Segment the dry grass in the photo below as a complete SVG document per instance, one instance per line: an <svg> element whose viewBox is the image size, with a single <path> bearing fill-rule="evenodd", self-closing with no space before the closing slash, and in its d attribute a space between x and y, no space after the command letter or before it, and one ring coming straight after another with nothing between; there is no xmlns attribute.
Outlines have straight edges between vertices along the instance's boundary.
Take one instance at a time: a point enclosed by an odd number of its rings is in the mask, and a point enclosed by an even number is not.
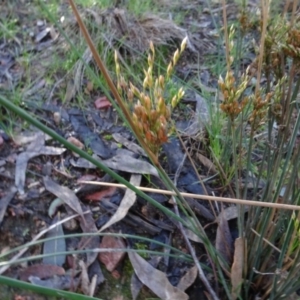
<svg viewBox="0 0 300 300"><path fill-rule="evenodd" d="M126 9L121 9L117 8L113 9L106 9L102 10L94 8L92 9L86 9L82 15L83 20L89 24L89 20L98 26L99 30L99 34L102 30L102 36L106 36L107 40L111 41L112 45L118 42L122 41L122 47L126 49L134 57L138 53L143 53L149 49L149 43L150 39L155 45L167 45L171 41L176 41L181 42L187 34L186 30L177 25L171 20L165 19L153 14L146 14L138 18L129 13ZM74 30L75 24L73 18L68 25Z"/></svg>

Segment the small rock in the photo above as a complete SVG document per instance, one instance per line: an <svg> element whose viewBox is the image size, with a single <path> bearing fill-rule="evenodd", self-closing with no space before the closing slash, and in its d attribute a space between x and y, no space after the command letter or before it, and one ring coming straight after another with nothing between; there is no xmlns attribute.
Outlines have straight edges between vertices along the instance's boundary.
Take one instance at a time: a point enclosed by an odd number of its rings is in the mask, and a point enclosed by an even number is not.
<svg viewBox="0 0 300 300"><path fill-rule="evenodd" d="M50 176L52 171L52 164L49 162L47 162L44 166L43 164L42 170L42 174L45 176Z"/></svg>
<svg viewBox="0 0 300 300"><path fill-rule="evenodd" d="M70 137L66 140L75 146L82 150L84 148L84 144L79 141L79 140L74 137ZM80 156L76 153L72 152L75 157L79 157Z"/></svg>
<svg viewBox="0 0 300 300"><path fill-rule="evenodd" d="M40 27L41 27L45 24L44 23L42 20L38 20L37 22L37 26Z"/></svg>
<svg viewBox="0 0 300 300"><path fill-rule="evenodd" d="M79 227L78 222L74 219L70 219L69 221L65 222L62 224L65 229L70 231L74 231L78 229ZM63 219L69 215L62 213L61 215L62 219Z"/></svg>
<svg viewBox="0 0 300 300"><path fill-rule="evenodd" d="M60 124L61 120L61 116L60 112L54 112L53 117L54 121L57 126Z"/></svg>

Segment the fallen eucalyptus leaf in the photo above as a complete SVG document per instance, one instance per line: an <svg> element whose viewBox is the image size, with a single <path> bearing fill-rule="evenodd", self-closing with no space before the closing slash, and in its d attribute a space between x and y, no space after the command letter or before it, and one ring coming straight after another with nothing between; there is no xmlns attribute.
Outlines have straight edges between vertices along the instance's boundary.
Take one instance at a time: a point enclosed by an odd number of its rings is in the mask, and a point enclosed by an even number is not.
<svg viewBox="0 0 300 300"><path fill-rule="evenodd" d="M52 277L56 275L65 275L65 271L62 267L55 265L40 264L36 264L30 266L25 269L22 270L19 275L20 280L24 281L28 281L29 276L36 276L42 279L48 278Z"/></svg>
<svg viewBox="0 0 300 300"><path fill-rule="evenodd" d="M117 189L116 187L109 187L104 189L103 189L100 191L95 192L92 194L88 194L90 195L85 196L85 200L96 201L100 201L104 198L106 198L110 197L114 195Z"/></svg>
<svg viewBox="0 0 300 300"><path fill-rule="evenodd" d="M62 148L58 148L47 146L42 146L40 147L39 147L38 151L27 151L20 154L18 156L16 160L16 165L15 184L19 193L22 194L24 193L24 189L26 174L27 165L29 160L34 157L41 155L61 155L67 149Z"/></svg>
<svg viewBox="0 0 300 300"><path fill-rule="evenodd" d="M164 300L185 300L189 299L188 295L176 287L171 284L167 278L166 274L156 269L152 266L145 260L141 256L134 252L129 252L128 255L135 272L138 277L143 283L145 285L154 293L159 297Z"/></svg>
<svg viewBox="0 0 300 300"><path fill-rule="evenodd" d="M244 244L245 242L243 238L240 237L235 240L235 248L233 262L231 269L231 283L232 287L231 292L232 298L233 300L237 299L240 295L240 293L243 281L243 276L242 278L244 263Z"/></svg>
<svg viewBox="0 0 300 300"><path fill-rule="evenodd" d="M79 265L81 269L81 291L86 295L90 295L90 282L87 270L87 267L83 260L80 260L79 263ZM93 296L92 294L91 296Z"/></svg>
<svg viewBox="0 0 300 300"><path fill-rule="evenodd" d="M118 133L115 133L112 135L116 142L120 143L128 149L137 154L141 155L145 157L147 157L147 155L143 149L138 145L131 141L130 141L122 136L122 135Z"/></svg>
<svg viewBox="0 0 300 300"><path fill-rule="evenodd" d="M136 300L143 286L143 284L139 279L135 273L134 272L131 278L131 282L130 287L133 300ZM150 261L147 262L155 268L156 268L159 263L161 259L161 257L157 256L153 256Z"/></svg>
<svg viewBox="0 0 300 300"><path fill-rule="evenodd" d="M223 210L223 214L226 220L228 221L234 219L236 219L238 217L239 213L238 207L235 205L236 206L231 206L226 208ZM244 212L248 212L249 208L249 206L244 206ZM217 220L219 220L219 217L217 217Z"/></svg>
<svg viewBox="0 0 300 300"><path fill-rule="evenodd" d="M45 237L46 238L61 237L56 239L52 240L45 241L43 245L43 254L53 254L66 251L66 244L62 227L62 223L53 228L52 230L48 231ZM47 265L53 265L60 266L60 267L64 264L66 259L66 255L65 254L61 254L59 255L55 255L43 258L43 264ZM54 219L52 223L53 224L61 220L59 216L55 218Z"/></svg>
<svg viewBox="0 0 300 300"><path fill-rule="evenodd" d="M116 252L100 252L99 255L99 260L105 265L107 270L111 272L116 269L118 265L124 258L126 254L126 252L118 251L114 251ZM126 246L124 241L121 238L112 236L104 236L101 241L100 248L120 249L124 249L125 251Z"/></svg>
<svg viewBox="0 0 300 300"><path fill-rule="evenodd" d="M154 176L159 177L158 173L155 167L153 166L149 163L145 161L138 159L132 157L127 155L117 155L109 159L100 161L104 164L104 165L112 169L126 172L130 173L141 174L149 174Z"/></svg>
<svg viewBox="0 0 300 300"><path fill-rule="evenodd" d="M41 280L39 277L35 276L31 276L29 277L29 281L33 284L53 289L69 290L72 289L76 290L79 283L79 279L78 278L74 278L74 276L68 275L64 275L62 276L55 276L51 278L45 280Z"/></svg>
<svg viewBox="0 0 300 300"><path fill-rule="evenodd" d="M197 156L200 162L210 171L214 174L218 173L218 171L216 167L211 160L206 157L203 155L199 153L197 153Z"/></svg>
<svg viewBox="0 0 300 300"><path fill-rule="evenodd" d="M51 219L55 214L58 208L59 207L64 204L64 201L60 200L62 199L57 198L53 200L50 205L48 209L48 214Z"/></svg>
<svg viewBox="0 0 300 300"><path fill-rule="evenodd" d="M145 161L138 159L126 154L120 153L111 158L106 160L102 160L98 157L95 158L104 165L112 169L136 174L149 174L154 176L159 177L158 173L155 167L149 163ZM71 159L70 162L74 167L77 167L89 169L94 169L97 167L83 158L79 158L78 160Z"/></svg>
<svg viewBox="0 0 300 300"><path fill-rule="evenodd" d="M70 161L71 165L78 168L91 169L96 169L96 166L92 163L85 159L80 157L76 160L72 158L71 160L70 158Z"/></svg>
<svg viewBox="0 0 300 300"><path fill-rule="evenodd" d="M56 183L48 177L43 177L44 184L46 189L51 193L55 195L58 198L64 201L65 205L66 204L81 216L84 221L84 219L83 213L79 200L74 192L68 188L60 185Z"/></svg>
<svg viewBox="0 0 300 300"><path fill-rule="evenodd" d="M185 227L183 228L185 232L185 233L189 240L199 243L202 243L203 245L203 240L191 230ZM190 219L186 218L184 218L187 223L191 225L192 225L192 223Z"/></svg>
<svg viewBox="0 0 300 300"><path fill-rule="evenodd" d="M197 277L198 271L198 269L196 265L195 266L189 269L186 273L180 280L177 286L177 288L183 291L184 291L190 287L193 284Z"/></svg>
<svg viewBox="0 0 300 300"><path fill-rule="evenodd" d="M219 253L227 264L230 267L233 257L233 243L232 238L227 219L226 221L224 210L222 210L222 211L218 217L219 220L218 225L216 236L216 248ZM220 263L223 268L227 273L228 269L220 259Z"/></svg>
<svg viewBox="0 0 300 300"><path fill-rule="evenodd" d="M85 214L85 219L80 218L80 226L84 234L85 233L96 233L98 230L96 226L91 212ZM79 243L78 247L80 248L89 249L93 249L98 248L100 241L100 240L99 236L91 236L89 237L82 237ZM86 252L86 258L87 256L86 263L87 267L88 267L94 262L97 257L97 253L92 252L88 252L87 254Z"/></svg>
<svg viewBox="0 0 300 300"><path fill-rule="evenodd" d="M10 191L8 191L6 195L0 199L0 224L1 224L5 214L7 207L12 199L13 199L15 194L16 194L17 190L15 187L11 187Z"/></svg>
<svg viewBox="0 0 300 300"><path fill-rule="evenodd" d="M101 232L106 229L113 224L123 219L127 214L132 205L135 203L136 199L136 194L132 190L128 189L127 188L124 196L117 210L108 222L103 226L102 225L101 229L98 231ZM139 186L140 185L142 176L140 175L133 175L135 174L131 175L130 183L135 186Z"/></svg>

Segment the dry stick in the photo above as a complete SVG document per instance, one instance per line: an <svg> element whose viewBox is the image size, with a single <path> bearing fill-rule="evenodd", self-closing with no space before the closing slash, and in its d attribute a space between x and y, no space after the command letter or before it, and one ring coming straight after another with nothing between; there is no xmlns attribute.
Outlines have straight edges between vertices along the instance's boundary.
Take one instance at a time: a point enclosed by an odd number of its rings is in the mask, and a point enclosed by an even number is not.
<svg viewBox="0 0 300 300"><path fill-rule="evenodd" d="M221 202L239 204L243 205L247 205L261 207L275 208L279 209L296 210L300 210L300 206L287 204L274 203L268 202L264 202L249 200L232 198L228 198L215 196L201 195L183 192L179 194L183 197L193 198L198 199L205 200L209 201L209 200ZM166 195L170 195L172 196L177 195L176 193L168 190L156 189L152 188L142 187L136 186L136 188L142 191L149 192L157 193ZM122 188L127 188L124 184L110 183L103 182L85 181L78 181L78 183L90 184L104 186L112 186Z"/></svg>
<svg viewBox="0 0 300 300"><path fill-rule="evenodd" d="M226 4L225 0L222 0L223 15L224 29L225 40L226 54L227 70L229 73L230 69L230 59L229 42L229 38L227 29L228 29L227 19L226 10Z"/></svg>
<svg viewBox="0 0 300 300"><path fill-rule="evenodd" d="M290 3L291 0L286 0L283 12L283 16L284 18L287 14L287 13Z"/></svg>
<svg viewBox="0 0 300 300"><path fill-rule="evenodd" d="M195 252L194 248L193 248L189 239L187 236L185 231L181 222L177 222L177 225L183 236L190 253L198 270L199 274L199 276L201 280L207 289L210 294L212 298L212 299L216 300L220 299L218 297L210 285L210 284L207 279L201 266ZM186 158L187 156L187 152L186 152L175 174L174 183L175 186L177 186L177 180L180 174ZM174 209L177 216L180 217L179 211L176 198L173 195L172 198L174 205Z"/></svg>
<svg viewBox="0 0 300 300"><path fill-rule="evenodd" d="M296 15L296 12L298 4L298 0L294 0L293 3L292 11L291 22L291 26L295 25L294 24L295 19Z"/></svg>
<svg viewBox="0 0 300 300"><path fill-rule="evenodd" d="M262 6L262 10L261 14L262 18L262 25L261 42L260 47L258 64L257 73L257 78L255 90L255 96L258 96L258 93L260 88L260 84L262 69L264 52L264 48L266 33L267 26L268 20L269 4L269 0L262 0L261 2Z"/></svg>

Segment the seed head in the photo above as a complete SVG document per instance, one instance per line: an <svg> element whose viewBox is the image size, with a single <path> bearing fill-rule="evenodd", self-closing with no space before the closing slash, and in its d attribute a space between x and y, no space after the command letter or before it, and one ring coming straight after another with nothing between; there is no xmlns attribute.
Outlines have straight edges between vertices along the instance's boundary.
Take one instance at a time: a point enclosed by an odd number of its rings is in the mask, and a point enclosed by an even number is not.
<svg viewBox="0 0 300 300"><path fill-rule="evenodd" d="M187 35L183 40L180 47L180 53L181 53L185 50L187 43L188 39Z"/></svg>

